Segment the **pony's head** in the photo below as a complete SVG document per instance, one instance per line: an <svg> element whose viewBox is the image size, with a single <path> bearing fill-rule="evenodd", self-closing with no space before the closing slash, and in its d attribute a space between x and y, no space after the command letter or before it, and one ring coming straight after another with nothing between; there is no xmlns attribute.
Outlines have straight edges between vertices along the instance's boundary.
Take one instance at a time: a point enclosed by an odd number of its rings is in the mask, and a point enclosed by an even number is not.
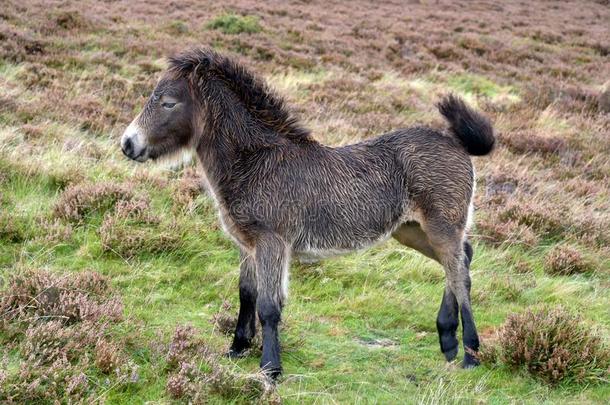
<svg viewBox="0 0 610 405"><path fill-rule="evenodd" d="M141 112L131 123L124 132L121 141L121 148L124 154L131 159L139 162L143 162L149 159L155 159L172 154L193 146L193 139L197 130L196 117L196 99L194 95L191 76L170 67L162 76Z"/></svg>
<svg viewBox="0 0 610 405"><path fill-rule="evenodd" d="M203 140L231 138L233 142L243 147L250 147L258 142L261 146L269 143L272 137L281 138L297 143L315 143L307 129L303 128L285 106L284 101L269 90L265 83L252 74L242 65L209 49L202 48L189 50L179 55L169 59L169 67L163 74L142 112L138 115L124 132L121 142L123 153L131 159L141 162L162 157L186 149L197 149Z"/></svg>

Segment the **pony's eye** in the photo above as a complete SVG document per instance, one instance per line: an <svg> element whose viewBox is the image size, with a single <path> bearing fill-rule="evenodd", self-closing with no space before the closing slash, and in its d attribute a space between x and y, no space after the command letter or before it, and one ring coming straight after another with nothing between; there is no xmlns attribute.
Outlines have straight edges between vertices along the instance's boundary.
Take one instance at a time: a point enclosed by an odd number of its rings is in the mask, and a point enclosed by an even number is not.
<svg viewBox="0 0 610 405"><path fill-rule="evenodd" d="M167 109L171 109L175 107L176 103L165 102L161 104L163 108Z"/></svg>

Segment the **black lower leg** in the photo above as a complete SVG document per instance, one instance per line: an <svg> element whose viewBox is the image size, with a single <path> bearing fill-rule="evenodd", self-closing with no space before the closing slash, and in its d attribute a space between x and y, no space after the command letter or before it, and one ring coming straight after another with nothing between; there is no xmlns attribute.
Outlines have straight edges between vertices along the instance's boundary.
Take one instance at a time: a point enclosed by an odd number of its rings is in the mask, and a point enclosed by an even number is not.
<svg viewBox="0 0 610 405"><path fill-rule="evenodd" d="M240 271L239 291L240 301L240 308L234 338L228 355L231 357L238 357L244 354L245 351L250 348L252 340L255 335L256 329L256 315L257 287L255 275L255 265L251 258L242 255L242 263Z"/></svg>
<svg viewBox="0 0 610 405"><path fill-rule="evenodd" d="M448 361L452 361L456 356L458 352L458 341L456 335L459 322L458 317L458 303L456 298L449 288L446 288L443 297L440 309L437 318L437 329L438 331L441 350Z"/></svg>
<svg viewBox="0 0 610 405"><path fill-rule="evenodd" d="M283 298L282 289L282 282L288 267L289 255L287 246L283 240L276 235L271 233L261 235L256 245L256 273L258 293L257 302L257 309L262 328L263 347L260 366L264 373L275 380L282 373L278 327L280 321Z"/></svg>
<svg viewBox="0 0 610 405"><path fill-rule="evenodd" d="M463 330L463 342L465 354L464 355L463 367L468 368L473 367L479 364L479 362L476 357L476 352L478 352L479 346L479 340L471 310L469 305L462 305L461 310L460 308Z"/></svg>
<svg viewBox="0 0 610 405"><path fill-rule="evenodd" d="M270 300L263 299L258 301L258 313L262 328L263 338L263 348L260 366L263 371L273 379L277 378L282 372L280 357L280 349L278 327L281 316L281 307L279 303L275 303Z"/></svg>
<svg viewBox="0 0 610 405"><path fill-rule="evenodd" d="M470 277L468 273L466 279L467 302L461 305L460 312L462 321L463 335L463 342L465 354L464 356L463 367L468 368L473 367L479 364L479 362L475 356L475 353L478 352L479 346L479 340L471 308L470 300L471 282ZM464 241L464 245L466 270L469 274L470 265L471 261L472 261L473 251L472 247L468 241Z"/></svg>
<svg viewBox="0 0 610 405"><path fill-rule="evenodd" d="M240 285L240 308L235 333L233 342L229 354L232 357L237 357L242 355L246 350L250 348L252 340L255 335L256 329L255 323L256 299L256 290L249 288L242 288Z"/></svg>

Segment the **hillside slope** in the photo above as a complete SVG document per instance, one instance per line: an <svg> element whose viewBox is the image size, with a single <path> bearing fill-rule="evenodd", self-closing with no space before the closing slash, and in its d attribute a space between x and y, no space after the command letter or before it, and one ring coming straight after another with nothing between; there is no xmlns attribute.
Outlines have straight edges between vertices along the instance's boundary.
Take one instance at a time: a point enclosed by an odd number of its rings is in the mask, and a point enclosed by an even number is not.
<svg viewBox="0 0 610 405"><path fill-rule="evenodd" d="M45 402L83 397L109 403L171 402L175 399L216 402L355 403L417 402L422 403L602 403L610 397L608 379L593 385L568 381L554 386L500 363L466 371L445 363L438 347L435 320L444 284L442 268L417 253L392 242L343 257L291 268L290 299L284 312L282 341L285 376L275 393L257 377L258 353L235 362L217 356L229 347L231 326L238 307L238 254L219 228L211 198L199 193L200 180L194 167L173 168L128 162L118 148L119 135L143 105L165 65L164 58L188 46L205 45L233 55L263 76L292 106L319 141L338 146L411 124L444 125L433 104L446 92L457 92L492 118L500 142L493 156L475 159L478 177L472 272L474 310L484 345L493 343L508 314L560 306L580 314L585 326L605 337L610 331L610 87L610 7L603 1L534 2L438 1L387 2L372 7L369 1L221 2L6 0L0 12L0 304L0 400Z"/></svg>

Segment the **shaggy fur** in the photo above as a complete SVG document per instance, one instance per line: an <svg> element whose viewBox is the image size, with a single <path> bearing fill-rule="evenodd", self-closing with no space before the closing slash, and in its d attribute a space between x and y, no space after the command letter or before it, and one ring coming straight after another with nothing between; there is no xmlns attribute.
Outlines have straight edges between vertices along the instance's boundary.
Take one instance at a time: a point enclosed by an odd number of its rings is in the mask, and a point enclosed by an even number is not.
<svg viewBox="0 0 610 405"><path fill-rule="evenodd" d="M240 313L230 356L240 356L249 348L255 331L255 314L257 310L263 330L262 368L275 378L281 371L278 326L287 288L288 268L292 257L325 256L363 248L391 237L441 263L446 271L446 286L437 320L441 349L448 360L454 360L458 350L456 332L461 314L465 349L464 366L469 367L477 364L473 354L480 346L471 310L469 267L473 251L465 236L474 185L474 172L469 155L486 155L493 149L494 137L489 121L469 108L458 97L448 96L439 103L439 109L450 125L449 134L423 127L400 129L360 143L337 148L320 145L291 115L281 99L241 65L210 50L200 48L170 59L170 65L141 114L133 122L123 139L123 149L128 156L141 161L162 156L184 148L195 149L210 192L217 204L223 227L240 248L242 260L240 279Z"/></svg>

